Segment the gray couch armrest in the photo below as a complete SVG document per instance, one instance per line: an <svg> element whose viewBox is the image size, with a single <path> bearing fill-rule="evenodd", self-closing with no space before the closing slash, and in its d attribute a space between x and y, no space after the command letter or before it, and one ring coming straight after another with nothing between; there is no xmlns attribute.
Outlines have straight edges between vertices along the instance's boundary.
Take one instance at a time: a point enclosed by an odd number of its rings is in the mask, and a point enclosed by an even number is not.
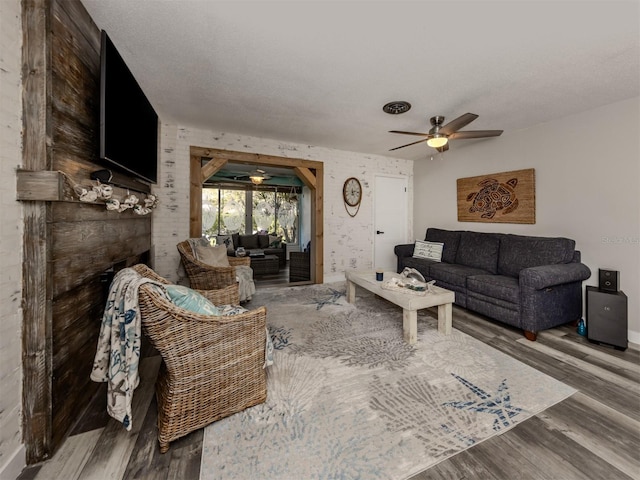
<svg viewBox="0 0 640 480"><path fill-rule="evenodd" d="M538 290L558 285L587 280L591 275L590 269L585 265L581 263L569 263L567 264L558 264L532 267L521 270L519 276L519 281L520 285L532 288Z"/></svg>
<svg viewBox="0 0 640 480"><path fill-rule="evenodd" d="M409 257L413 256L413 253L415 244L403 244L401 245L396 245L394 248L394 253L399 257Z"/></svg>

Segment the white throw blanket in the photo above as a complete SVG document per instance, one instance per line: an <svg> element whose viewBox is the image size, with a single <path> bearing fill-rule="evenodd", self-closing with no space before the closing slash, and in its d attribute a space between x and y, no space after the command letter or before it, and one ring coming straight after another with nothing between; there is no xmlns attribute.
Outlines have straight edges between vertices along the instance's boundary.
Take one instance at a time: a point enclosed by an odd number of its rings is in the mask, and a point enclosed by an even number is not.
<svg viewBox="0 0 640 480"><path fill-rule="evenodd" d="M252 296L256 291L255 284L253 278L253 269L249 266L236 266L236 278L239 284L239 298L241 302L247 301L251 300Z"/></svg>
<svg viewBox="0 0 640 480"><path fill-rule="evenodd" d="M119 271L112 281L104 312L91 376L91 380L98 382L108 382L107 409L110 416L121 422L128 431L132 428L132 401L134 389L139 385L139 374L138 370L140 357L141 323L138 301L138 287L145 283L153 283L163 289L163 284L144 277L131 268L126 268Z"/></svg>

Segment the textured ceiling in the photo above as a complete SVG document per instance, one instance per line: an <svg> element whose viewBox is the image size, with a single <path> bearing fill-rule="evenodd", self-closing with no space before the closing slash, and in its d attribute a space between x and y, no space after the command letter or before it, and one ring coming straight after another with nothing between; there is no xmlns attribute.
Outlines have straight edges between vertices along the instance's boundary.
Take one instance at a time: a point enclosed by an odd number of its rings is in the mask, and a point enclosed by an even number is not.
<svg viewBox="0 0 640 480"><path fill-rule="evenodd" d="M432 115L443 115L449 120L469 111L481 116L462 130L505 129L505 133L640 95L640 3L636 1L422 1L290 1L222 2L206 0L82 0L98 27L107 31L163 121L212 130L409 159L425 158L425 143L392 152L388 149L414 141L416 137L391 134L388 130L428 131ZM383 113L382 105L393 100L407 100L413 105L409 112L396 116ZM493 142L501 139L452 141L452 150L478 141Z"/></svg>

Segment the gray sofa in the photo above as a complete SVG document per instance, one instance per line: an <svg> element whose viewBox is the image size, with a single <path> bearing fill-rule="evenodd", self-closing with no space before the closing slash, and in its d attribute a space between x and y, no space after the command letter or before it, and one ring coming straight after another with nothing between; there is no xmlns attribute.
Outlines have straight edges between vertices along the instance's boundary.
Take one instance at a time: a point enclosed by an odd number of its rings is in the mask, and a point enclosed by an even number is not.
<svg viewBox="0 0 640 480"><path fill-rule="evenodd" d="M397 271L401 272L406 267L416 268L428 281L435 280L438 285L455 292L455 304L521 329L529 340L535 340L539 331L579 320L582 314L582 282L591 276L590 268L580 262L580 252L575 250L575 241L570 239L465 231L457 231L429 228L426 233L425 240L444 244L441 262L413 257L414 244L398 245L394 249L397 256Z"/></svg>

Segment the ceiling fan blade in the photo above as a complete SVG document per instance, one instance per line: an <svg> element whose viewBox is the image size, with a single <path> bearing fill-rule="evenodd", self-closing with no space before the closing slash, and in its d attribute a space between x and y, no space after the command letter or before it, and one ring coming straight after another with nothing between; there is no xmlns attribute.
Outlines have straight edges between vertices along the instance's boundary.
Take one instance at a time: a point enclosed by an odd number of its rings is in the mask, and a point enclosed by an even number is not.
<svg viewBox="0 0 640 480"><path fill-rule="evenodd" d="M457 132L449 135L449 139L466 139L479 138L500 136L503 132L503 130L480 130L476 131L467 131Z"/></svg>
<svg viewBox="0 0 640 480"><path fill-rule="evenodd" d="M461 128L462 128L478 118L478 115L471 113L466 113L456 118L440 128L439 133L443 134L448 135L452 134Z"/></svg>
<svg viewBox="0 0 640 480"><path fill-rule="evenodd" d="M437 147L436 150L441 153L442 153L448 150L449 148L449 143L448 143L441 147Z"/></svg>
<svg viewBox="0 0 640 480"><path fill-rule="evenodd" d="M415 132L399 131L389 131L389 133L393 133L410 135L427 136L431 134L429 133L419 133Z"/></svg>
<svg viewBox="0 0 640 480"><path fill-rule="evenodd" d="M398 149L413 145L423 142L427 141L428 139L427 138L420 140L404 145L390 149L389 151L397 150Z"/></svg>

